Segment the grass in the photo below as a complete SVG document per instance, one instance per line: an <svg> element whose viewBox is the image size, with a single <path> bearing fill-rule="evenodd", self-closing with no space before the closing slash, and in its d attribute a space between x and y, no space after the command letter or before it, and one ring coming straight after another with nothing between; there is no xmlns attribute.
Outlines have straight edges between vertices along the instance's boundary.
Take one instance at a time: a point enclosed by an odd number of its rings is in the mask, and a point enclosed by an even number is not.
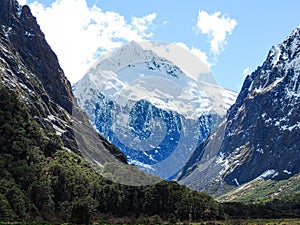
<svg viewBox="0 0 300 225"><path fill-rule="evenodd" d="M300 174L298 174L286 180L274 181L276 180L265 180L261 178L256 179L239 187L234 190L229 192L222 196L215 199L222 202L232 201L237 202L251 203L256 202L260 202L271 199L275 197L278 197L299 192L300 190Z"/></svg>
<svg viewBox="0 0 300 225"><path fill-rule="evenodd" d="M199 223L197 224L201 225L300 225L300 219L258 219L252 220L252 219L250 220L237 220L219 221L215 221Z"/></svg>
<svg viewBox="0 0 300 225"><path fill-rule="evenodd" d="M240 220L236 220L216 221L209 221L198 223L187 223L189 222L183 223L178 223L178 225L183 225L187 224L194 225L300 225L300 218L296 219L262 219ZM19 223L6 223L0 222L0 225L52 225L51 223L43 222L37 222L27 223L23 222ZM95 225L112 225L114 224L100 223L95 223ZM66 222L65 225L69 225ZM125 225L127 224L122 224Z"/></svg>

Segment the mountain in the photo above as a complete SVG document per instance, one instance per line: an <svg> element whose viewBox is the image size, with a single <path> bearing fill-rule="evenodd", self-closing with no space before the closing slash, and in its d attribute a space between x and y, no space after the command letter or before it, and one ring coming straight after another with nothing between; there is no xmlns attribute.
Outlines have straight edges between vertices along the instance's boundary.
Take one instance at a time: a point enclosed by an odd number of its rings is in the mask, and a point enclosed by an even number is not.
<svg viewBox="0 0 300 225"><path fill-rule="evenodd" d="M62 224L66 223L79 224L105 223L114 224L157 224L168 223L173 224L186 221L193 222L219 220L226 218L251 218L275 216L286 217L292 215L299 216L299 195L288 196L295 200L292 205L284 199L274 201L281 211L274 212L274 203L270 201L271 208L260 205L244 205L220 204L206 194L193 191L175 182L171 182L156 180L147 186L130 186L115 182L106 175L114 176L113 172L117 171L117 177L129 180L134 178L139 180L144 178L151 180L151 176L146 176L134 166L127 165L123 154L92 129L85 114L78 108L70 91L70 86L58 64L56 56L46 42L35 20L27 6L20 7L16 1L1 0L0 5L0 76L0 220L2 224L36 224L45 223ZM97 167L93 167L91 159L96 159ZM128 167L134 172L132 177L128 172ZM108 167L103 161L110 159Z"/></svg>
<svg viewBox="0 0 300 225"><path fill-rule="evenodd" d="M297 27L283 43L272 47L263 65L257 68L252 74L247 76L236 102L229 110L226 117L212 135L194 151L193 155L178 176L179 182L197 190L205 190L216 195L220 195L233 187L248 183L256 179L284 180L296 175L300 172L300 141L299 137L300 131L300 64L300 27Z"/></svg>
<svg viewBox="0 0 300 225"><path fill-rule="evenodd" d="M0 44L0 50L1 83L20 94L23 100L29 107L32 115L41 126L45 130L52 132L59 136L63 142L64 148L90 158L91 154L93 160L100 164L104 164L107 161L121 161L126 163L126 158L119 150L94 131L87 118L84 112L76 105L70 84L59 64L57 57L45 40L45 36L40 29L28 6L20 6L17 1L11 0L4 0L0 2L1 39Z"/></svg>
<svg viewBox="0 0 300 225"><path fill-rule="evenodd" d="M126 164L126 157L114 146L108 142L94 130L86 115L76 104L69 83L65 77L55 54L47 43L28 6L21 7L15 0L0 0L0 7L0 157L0 223L34 223L34 221L46 221L54 223L90 224L94 221L116 223L118 218L126 218L119 223L161 223L169 218L184 220L189 218L195 221L202 219L222 218L223 214L219 204L206 194L194 192L174 182L164 182L158 183L159 179L147 176L135 167ZM128 185L133 178L139 180L146 179L153 185L145 187L128 186L120 184L126 179ZM190 201L194 205L188 204L188 210L185 208ZM213 211L206 215L208 209Z"/></svg>
<svg viewBox="0 0 300 225"><path fill-rule="evenodd" d="M207 82L207 78L212 77L204 67L201 61L196 62L199 67L180 65L181 60L168 57L177 54L179 59L193 60L194 55L188 54L178 46L165 43L143 42L139 43L131 42L100 59L95 64L79 82L74 85L73 89L79 105L86 111L92 123L102 135L119 148L127 157L129 163L134 164L144 171L166 179L170 178L180 170L190 155L193 149L200 143L205 140L214 127L218 124L228 108L233 104L236 97L236 93L222 88L214 83ZM169 53L162 55L164 51ZM200 80L205 78L206 81Z"/></svg>
<svg viewBox="0 0 300 225"><path fill-rule="evenodd" d="M147 186L130 186L111 181L91 167L90 162L79 155L65 150L59 136L42 129L30 114L28 106L20 99L20 95L1 84L0 89L0 220L2 224L23 224L42 223L60 224L67 223L77 224L108 223L137 224L160 223L170 220L175 221L179 220L183 221L188 219L194 221L224 218L223 207L206 194L193 191L174 182L153 182ZM142 179L142 172L131 166L131 170L137 170L134 174L137 179ZM127 171L122 170L122 176L131 179ZM114 163L114 170L118 169Z"/></svg>

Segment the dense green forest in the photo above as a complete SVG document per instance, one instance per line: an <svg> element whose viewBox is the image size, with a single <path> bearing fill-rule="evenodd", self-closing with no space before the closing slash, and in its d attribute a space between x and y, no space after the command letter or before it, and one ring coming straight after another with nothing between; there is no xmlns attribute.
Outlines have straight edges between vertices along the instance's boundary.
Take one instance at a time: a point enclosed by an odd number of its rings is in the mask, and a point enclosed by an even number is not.
<svg viewBox="0 0 300 225"><path fill-rule="evenodd" d="M81 156L63 149L60 137L54 134L41 129L38 123L34 120L25 104L19 100L19 96L1 85L0 90L0 221L38 221L82 223L86 224L95 221L102 222L153 223L169 222L174 224L178 221L194 221L217 220L241 218L286 217L300 217L299 208L300 194L259 204L226 203L220 204L208 195L191 190L174 182L163 181L149 186L136 187L117 184L105 179L94 170Z"/></svg>
<svg viewBox="0 0 300 225"><path fill-rule="evenodd" d="M93 220L103 220L115 218L142 219L151 218L158 221L163 220L194 220L223 219L223 211L219 204L208 195L191 190L174 182L163 181L151 186L141 187L123 186L105 179L94 171L92 167L80 156L63 149L60 137L52 133L47 133L41 129L28 112L26 105L18 100L18 95L4 87L0 89L0 172L1 176L0 183L0 221L23 221L40 220L83 223L87 223Z"/></svg>

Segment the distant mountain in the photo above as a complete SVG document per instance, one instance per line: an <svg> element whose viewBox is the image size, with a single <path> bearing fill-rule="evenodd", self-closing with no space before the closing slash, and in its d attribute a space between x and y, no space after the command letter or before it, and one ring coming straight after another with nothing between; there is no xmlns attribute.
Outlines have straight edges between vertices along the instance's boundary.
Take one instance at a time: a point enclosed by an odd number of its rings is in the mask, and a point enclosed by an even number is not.
<svg viewBox="0 0 300 225"><path fill-rule="evenodd" d="M200 79L195 81L195 76L180 65L161 56L153 49L145 49L145 43L131 43L120 48L99 60L73 88L79 105L86 111L91 121L100 133L121 150L127 156L129 164L134 164L146 172L168 179L180 170L190 155L192 150L200 143L205 140L214 127L218 124L228 108L234 103L237 93L226 90L215 84L200 81L205 75L199 75ZM166 44L165 48L170 55L175 54L176 47Z"/></svg>
<svg viewBox="0 0 300 225"><path fill-rule="evenodd" d="M236 102L229 110L226 117L215 132L203 143L196 149L193 155L178 176L179 182L197 190L205 190L216 195L222 194L234 186L238 186L259 178L281 180L289 178L300 172L300 75L300 26L283 42L273 47L270 51L264 64L246 78Z"/></svg>
<svg viewBox="0 0 300 225"><path fill-rule="evenodd" d="M126 157L114 146L109 143L102 137L94 131L85 114L76 104L71 88L70 84L59 64L57 57L45 40L45 36L40 29L28 6L20 6L17 1L11 0L2 0L0 3L0 20L1 24L0 33L0 64L1 72L0 79L3 84L10 89L15 91L21 95L23 100L29 107L32 115L44 130L54 133L60 137L66 150L72 151L92 159L99 164L104 164L106 161L111 162L121 161L126 163Z"/></svg>
<svg viewBox="0 0 300 225"><path fill-rule="evenodd" d="M188 220L197 221L223 218L223 212L219 204L206 194L195 192L174 182L164 182L152 176L146 176L134 166L126 164L126 157L116 148L94 130L85 113L76 105L70 85L58 63L57 57L48 44L28 6L21 7L15 0L0 0L0 7L0 187L0 223L34 223L34 221L46 221L55 224L69 223L76 224L109 223L139 224L150 223L162 223L166 221ZM145 178L145 184L153 184L146 186L138 186ZM131 185L121 185L125 183Z"/></svg>
<svg viewBox="0 0 300 225"><path fill-rule="evenodd" d="M283 199L268 203L271 207L263 205L221 204L206 194L193 191L175 182L162 181L152 176L147 176L135 167L127 164L124 155L95 131L84 113L77 106L74 101L70 86L63 73L53 52L47 43L27 5L22 7L14 0L1 0L0 5L0 143L0 221L5 224L30 223L50 223L57 224L70 223L74 224L111 223L134 224L157 224L168 223L173 224L186 221L194 222L241 218L273 217L280 217L299 216L299 195L288 196L293 199L293 205ZM152 185L142 186L136 183L142 179L146 179ZM124 180L137 186L124 185ZM93 162L100 166L93 168ZM274 212L274 208L279 210Z"/></svg>

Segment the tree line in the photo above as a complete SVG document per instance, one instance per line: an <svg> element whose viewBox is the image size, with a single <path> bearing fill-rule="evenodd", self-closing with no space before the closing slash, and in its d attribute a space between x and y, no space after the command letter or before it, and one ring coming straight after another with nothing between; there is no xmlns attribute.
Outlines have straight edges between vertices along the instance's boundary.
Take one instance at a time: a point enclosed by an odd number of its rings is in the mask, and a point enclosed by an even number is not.
<svg viewBox="0 0 300 225"><path fill-rule="evenodd" d="M0 221L21 221L44 220L52 222L61 222L88 223L98 219L125 218L133 219L142 218L153 218L157 220L186 220L197 221L223 218L223 212L219 204L208 195L191 190L174 182L162 181L153 185L137 187L121 185L106 179L97 173L81 156L63 149L61 138L53 133L42 130L30 114L26 105L18 100L18 95L4 87L0 87L0 94Z"/></svg>
<svg viewBox="0 0 300 225"><path fill-rule="evenodd" d="M14 92L0 85L0 221L30 221L69 222L83 224L95 222L149 223L156 224L167 222L173 224L179 221L185 221L194 222L199 221L248 218L268 218L300 216L299 194L259 204L225 203L218 203L209 195L191 190L175 182L163 181L147 186L127 186L112 182L97 173L85 159L75 153L64 150L60 137L53 133L43 130L33 118L25 104L18 100L19 96Z"/></svg>

